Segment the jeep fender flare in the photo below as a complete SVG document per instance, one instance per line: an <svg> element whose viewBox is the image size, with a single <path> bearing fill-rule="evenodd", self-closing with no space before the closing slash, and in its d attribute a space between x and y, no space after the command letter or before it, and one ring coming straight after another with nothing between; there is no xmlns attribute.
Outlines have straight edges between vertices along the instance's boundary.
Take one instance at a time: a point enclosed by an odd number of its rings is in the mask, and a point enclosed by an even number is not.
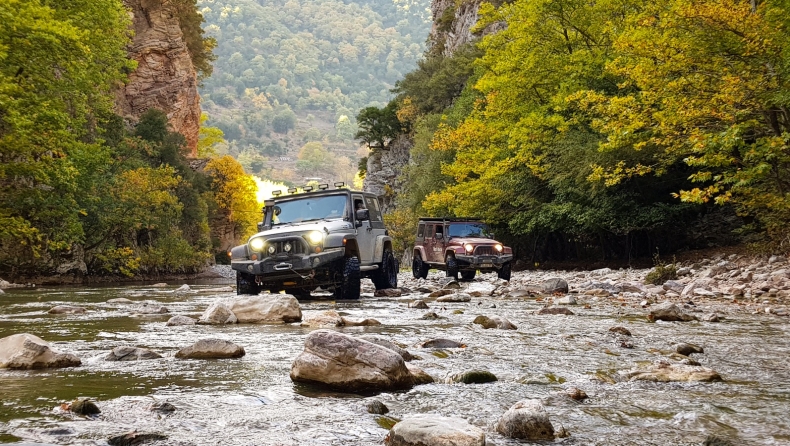
<svg viewBox="0 0 790 446"><path fill-rule="evenodd" d="M414 257L420 257L423 262L427 262L427 255L425 252L425 248L422 246L416 246L414 249Z"/></svg>
<svg viewBox="0 0 790 446"><path fill-rule="evenodd" d="M343 240L345 240L344 244L345 248L345 257L356 256L358 259L360 254L358 244L356 238L356 236L352 235L346 235Z"/></svg>
<svg viewBox="0 0 790 446"><path fill-rule="evenodd" d="M449 255L453 255L455 258L457 255L461 255L465 254L465 251L463 247L454 247L452 248L447 248L445 251L444 258L446 259Z"/></svg>
<svg viewBox="0 0 790 446"><path fill-rule="evenodd" d="M388 248L392 251L392 242L391 237L382 235L383 236L377 236L375 243L373 259L373 263L378 263L382 262L384 250Z"/></svg>

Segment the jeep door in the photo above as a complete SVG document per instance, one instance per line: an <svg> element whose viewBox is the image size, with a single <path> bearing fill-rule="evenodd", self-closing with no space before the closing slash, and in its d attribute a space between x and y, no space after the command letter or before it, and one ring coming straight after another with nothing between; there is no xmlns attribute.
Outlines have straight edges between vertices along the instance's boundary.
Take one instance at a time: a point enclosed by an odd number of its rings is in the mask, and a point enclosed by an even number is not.
<svg viewBox="0 0 790 446"><path fill-rule="evenodd" d="M428 257L428 261L432 263L443 263L444 239L439 237L443 237L443 224L429 224L426 230L426 236L425 240L426 254Z"/></svg>
<svg viewBox="0 0 790 446"><path fill-rule="evenodd" d="M373 229L372 225L373 215L373 210L368 207L365 198L361 195L356 194L352 195L353 205L353 209L357 209L360 202L362 203L363 208L368 209L372 220L361 221L357 223L362 225L356 227L357 235L357 243L359 250L359 260L361 265L371 265L373 262L373 251L375 247L375 236L372 235Z"/></svg>

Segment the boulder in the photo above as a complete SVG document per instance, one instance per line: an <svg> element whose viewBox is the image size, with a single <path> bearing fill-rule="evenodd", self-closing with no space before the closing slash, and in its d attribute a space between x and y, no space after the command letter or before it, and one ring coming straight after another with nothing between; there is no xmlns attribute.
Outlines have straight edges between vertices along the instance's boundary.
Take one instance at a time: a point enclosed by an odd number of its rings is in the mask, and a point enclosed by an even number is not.
<svg viewBox="0 0 790 446"><path fill-rule="evenodd" d="M159 304L152 302L143 302L134 306L129 310L134 314L164 314L169 313L169 310L165 307Z"/></svg>
<svg viewBox="0 0 790 446"><path fill-rule="evenodd" d="M415 366L411 364L406 364L407 368L412 375L415 385L429 384L435 382L434 378L422 369Z"/></svg>
<svg viewBox="0 0 790 446"><path fill-rule="evenodd" d="M480 325L484 328L489 329L517 330L517 327L508 320L506 318L494 315L492 316L485 316L481 315L476 317L472 323Z"/></svg>
<svg viewBox="0 0 790 446"><path fill-rule="evenodd" d="M97 405L91 400L87 398L77 398L69 404L69 410L73 413L80 415L95 415L101 413L101 412Z"/></svg>
<svg viewBox="0 0 790 446"><path fill-rule="evenodd" d="M290 374L291 379L295 382L315 383L346 391L374 390L378 391L404 389L410 389L414 384L414 380L403 359L398 353L376 344L344 334L327 330L318 330L308 334L303 352L293 361Z"/></svg>
<svg viewBox="0 0 790 446"><path fill-rule="evenodd" d="M202 339L190 346L180 349L175 355L176 358L187 359L210 359L233 358L238 358L244 356L245 352L244 348L228 341L210 338L208 339Z"/></svg>
<svg viewBox="0 0 790 446"><path fill-rule="evenodd" d="M406 361L410 361L414 359L414 356L404 349L390 341L382 338L370 335L369 335L359 337L364 340L381 346L389 349L397 353Z"/></svg>
<svg viewBox="0 0 790 446"><path fill-rule="evenodd" d="M467 302L471 301L471 297L469 294L461 293L454 293L437 298L435 302Z"/></svg>
<svg viewBox="0 0 790 446"><path fill-rule="evenodd" d="M465 291L468 294L473 297L491 296L497 288L494 284L486 282L475 282L469 284Z"/></svg>
<svg viewBox="0 0 790 446"><path fill-rule="evenodd" d="M563 294L568 293L569 289L568 283L564 279L558 278L553 278L551 279L545 280L541 286L541 291L546 294L562 293Z"/></svg>
<svg viewBox="0 0 790 446"><path fill-rule="evenodd" d="M711 313L713 314L708 314L702 317L702 320L706 322L720 322L721 318L715 313Z"/></svg>
<svg viewBox="0 0 790 446"><path fill-rule="evenodd" d="M704 353L704 348L692 344L684 343L680 343L674 346L676 352L680 353L681 355L688 356L694 353L700 353L698 354Z"/></svg>
<svg viewBox="0 0 790 446"><path fill-rule="evenodd" d="M542 315L575 315L572 311L567 308L563 307L545 307L541 309L535 314Z"/></svg>
<svg viewBox="0 0 790 446"><path fill-rule="evenodd" d="M410 308L421 309L427 309L430 307L422 300L416 300L418 301L412 302L409 306Z"/></svg>
<svg viewBox="0 0 790 446"><path fill-rule="evenodd" d="M399 297L402 295L402 291L400 289L390 288L388 289L380 289L375 291L374 293L374 297Z"/></svg>
<svg viewBox="0 0 790 446"><path fill-rule="evenodd" d="M520 401L511 407L501 418L496 426L496 431L506 437L531 440L554 440L554 428L549 419L548 415L539 400L529 399Z"/></svg>
<svg viewBox="0 0 790 446"><path fill-rule="evenodd" d="M457 279L455 279L450 277L446 277L440 280L443 289L456 290L460 289L461 287Z"/></svg>
<svg viewBox="0 0 790 446"><path fill-rule="evenodd" d="M145 360L162 358L162 356L148 349L128 346L120 346L113 349L105 358L106 361L128 361Z"/></svg>
<svg viewBox="0 0 790 446"><path fill-rule="evenodd" d="M479 384L493 382L497 382L497 377L491 372L484 370L472 370L448 375L445 379L446 384L460 383L465 384Z"/></svg>
<svg viewBox="0 0 790 446"><path fill-rule="evenodd" d="M370 318L360 319L353 319L344 317L340 317L344 326L350 327L355 326L378 326L382 323L375 319Z"/></svg>
<svg viewBox="0 0 790 446"><path fill-rule="evenodd" d="M558 298L554 300L554 303L558 305L577 305L577 301L575 297L571 295L567 295Z"/></svg>
<svg viewBox="0 0 790 446"><path fill-rule="evenodd" d="M582 390L575 387L570 387L572 388L567 389L565 393L572 399L577 401L581 401L588 398L588 395Z"/></svg>
<svg viewBox="0 0 790 446"><path fill-rule="evenodd" d="M610 328L609 327L609 332L611 332L621 334L627 336L632 336L631 332L627 329L625 327L619 326L615 326Z"/></svg>
<svg viewBox="0 0 790 446"><path fill-rule="evenodd" d="M383 415L389 412L389 410L386 405L382 402L378 400L374 400L367 404L366 408L367 408L368 413L375 414Z"/></svg>
<svg viewBox="0 0 790 446"><path fill-rule="evenodd" d="M343 319L336 310L328 310L308 317L302 322L301 326L313 328L329 328L340 327L344 325Z"/></svg>
<svg viewBox="0 0 790 446"><path fill-rule="evenodd" d="M47 313L50 314L83 314L87 311L84 307L65 305L59 305L50 309Z"/></svg>
<svg viewBox="0 0 790 446"><path fill-rule="evenodd" d="M465 348L466 346L465 344L455 341L447 339L438 338L423 342L421 345L422 348Z"/></svg>
<svg viewBox="0 0 790 446"><path fill-rule="evenodd" d="M288 323L297 322L302 320L302 315L301 308L297 300L294 296L287 294L261 294L263 295L241 297L228 300L227 305L236 317L239 323Z"/></svg>
<svg viewBox="0 0 790 446"><path fill-rule="evenodd" d="M223 300L212 304L207 308L198 320L196 324L213 325L232 324L238 322L238 319L228 306Z"/></svg>
<svg viewBox="0 0 790 446"><path fill-rule="evenodd" d="M172 317L167 321L166 326L174 326L195 325L198 321L188 316L182 315L177 315Z"/></svg>
<svg viewBox="0 0 790 446"><path fill-rule="evenodd" d="M670 364L666 362L658 362L644 368L639 368L629 371L620 373L626 378L631 381L640 380L656 382L707 382L722 381L721 376L713 370L706 367L682 364Z"/></svg>
<svg viewBox="0 0 790 446"><path fill-rule="evenodd" d="M678 306L671 302L665 302L652 307L647 320L654 321L660 320L665 321L692 321L698 319L694 316L685 314Z"/></svg>
<svg viewBox="0 0 790 446"><path fill-rule="evenodd" d="M19 369L35 369L69 367L79 366L81 362L79 358L72 354L65 354L52 349L49 343L31 334L23 333L9 336L0 339L0 368Z"/></svg>
<svg viewBox="0 0 790 446"><path fill-rule="evenodd" d="M426 414L421 414L408 417L399 422L390 430L385 439L385 446L485 446L486 442L483 430L470 424L465 419Z"/></svg>
<svg viewBox="0 0 790 446"><path fill-rule="evenodd" d="M663 284L662 288L667 291L672 291L678 294L682 293L685 287L685 285L684 284L677 281L672 280L668 280Z"/></svg>

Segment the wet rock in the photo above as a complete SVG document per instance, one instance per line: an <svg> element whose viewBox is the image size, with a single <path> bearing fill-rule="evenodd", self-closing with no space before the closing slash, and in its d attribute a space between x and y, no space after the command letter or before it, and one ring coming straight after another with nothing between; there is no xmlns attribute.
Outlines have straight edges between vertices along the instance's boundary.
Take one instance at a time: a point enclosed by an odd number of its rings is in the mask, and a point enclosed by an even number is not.
<svg viewBox="0 0 790 446"><path fill-rule="evenodd" d="M717 314L713 313L702 316L701 320L707 322L720 322L720 318Z"/></svg>
<svg viewBox="0 0 790 446"><path fill-rule="evenodd" d="M653 321L661 320L664 321L689 321L698 320L695 316L684 313L678 306L671 302L664 302L653 307L648 315L648 320Z"/></svg>
<svg viewBox="0 0 790 446"><path fill-rule="evenodd" d="M411 364L406 364L409 371L412 375L415 385L420 385L432 383L435 381L433 377L423 370Z"/></svg>
<svg viewBox="0 0 790 446"><path fill-rule="evenodd" d="M375 297L399 297L402 295L402 291L399 289L381 289L375 291L374 294Z"/></svg>
<svg viewBox="0 0 790 446"><path fill-rule="evenodd" d="M430 298L436 298L444 296L453 294L455 293L453 290L449 289L442 289L432 292L427 296Z"/></svg>
<svg viewBox="0 0 790 446"><path fill-rule="evenodd" d="M374 390L379 391L411 388L414 384L414 380L402 357L394 351L373 343L334 331L318 330L309 334L305 342L304 350L294 361L291 368L290 377L295 382L318 383L344 391Z"/></svg>
<svg viewBox="0 0 790 446"><path fill-rule="evenodd" d="M146 433L130 432L125 434L109 438L107 441L110 446L133 446L151 442L167 440L167 436L156 433Z"/></svg>
<svg viewBox="0 0 790 446"><path fill-rule="evenodd" d="M456 383L471 384L479 384L493 382L497 382L497 377L491 372L484 370L470 370L472 371L467 371L450 375L445 378L445 383L448 384Z"/></svg>
<svg viewBox="0 0 790 446"><path fill-rule="evenodd" d="M564 279L558 278L553 278L545 281L541 286L541 291L546 294L562 293L564 294L568 292L569 288L568 283Z"/></svg>
<svg viewBox="0 0 790 446"><path fill-rule="evenodd" d="M294 296L287 294L261 294L263 295L239 297L228 300L227 305L236 317L239 323L288 323L297 322L302 320L302 315L301 308L298 301Z"/></svg>
<svg viewBox="0 0 790 446"><path fill-rule="evenodd" d="M25 333L0 338L0 368L19 369L36 369L70 367L78 366L82 363L79 358L72 354L61 353L51 348L50 344L34 335Z"/></svg>
<svg viewBox="0 0 790 446"><path fill-rule="evenodd" d="M132 304L135 302L127 298L115 298L113 299L109 299L106 303L113 304Z"/></svg>
<svg viewBox="0 0 790 446"><path fill-rule="evenodd" d="M105 357L105 361L127 361L146 360L163 358L162 356L148 349L128 346L120 346L115 348Z"/></svg>
<svg viewBox="0 0 790 446"><path fill-rule="evenodd" d="M685 286L683 283L676 281L672 280L668 280L663 284L662 288L667 291L672 291L676 293L681 294Z"/></svg>
<svg viewBox="0 0 790 446"><path fill-rule="evenodd" d="M635 282L625 282L618 284L619 288L620 288L620 292L639 293L644 293L648 291L645 286L639 283Z"/></svg>
<svg viewBox="0 0 790 446"><path fill-rule="evenodd" d="M441 280L442 288L442 289L453 290L457 290L461 288L460 284L459 284L458 280L452 278L446 277Z"/></svg>
<svg viewBox="0 0 790 446"><path fill-rule="evenodd" d="M420 346L423 348L465 348L466 346L465 344L455 341L447 339L438 338L423 342Z"/></svg>
<svg viewBox="0 0 790 446"><path fill-rule="evenodd" d="M211 325L233 324L238 322L238 319L225 302L219 301L212 304L207 308L198 320L196 324Z"/></svg>
<svg viewBox="0 0 790 446"><path fill-rule="evenodd" d="M572 388L567 389L565 393L572 399L577 401L581 401L588 398L588 395L582 390L575 387L570 387Z"/></svg>
<svg viewBox="0 0 790 446"><path fill-rule="evenodd" d="M69 406L69 410L73 413L80 415L95 415L101 413L101 412L97 405L91 400L87 398L78 398L71 402Z"/></svg>
<svg viewBox="0 0 790 446"><path fill-rule="evenodd" d="M434 286L425 284L427 285L422 285L415 288L415 291L421 293L430 293L434 292L438 290L438 288Z"/></svg>
<svg viewBox="0 0 790 446"><path fill-rule="evenodd" d="M178 288L173 291L177 293L180 292L186 292L191 291L191 289L188 284L183 284Z"/></svg>
<svg viewBox="0 0 790 446"><path fill-rule="evenodd" d="M542 315L575 315L572 311L567 308L563 307L545 307L541 309L535 314Z"/></svg>
<svg viewBox="0 0 790 446"><path fill-rule="evenodd" d="M410 304L409 308L422 309L429 309L429 306L422 300L418 300Z"/></svg>
<svg viewBox="0 0 790 446"><path fill-rule="evenodd" d="M381 346L389 349L397 353L406 361L410 361L414 359L413 355L403 348L388 340L378 337L370 335L369 335L359 337L364 340Z"/></svg>
<svg viewBox="0 0 790 446"><path fill-rule="evenodd" d="M421 318L421 319L428 320L433 320L444 319L444 317L438 315L437 313L433 312L426 312Z"/></svg>
<svg viewBox="0 0 790 446"><path fill-rule="evenodd" d="M233 358L238 358L244 356L245 352L244 348L229 341L218 339L208 338L210 339L202 339L190 346L180 349L175 355L176 358L187 359L210 359Z"/></svg>
<svg viewBox="0 0 790 446"><path fill-rule="evenodd" d="M475 282L469 284L465 291L468 294L473 297L491 296L497 288L496 285L486 282Z"/></svg>
<svg viewBox="0 0 790 446"><path fill-rule="evenodd" d="M151 314L164 314L169 313L169 310L165 307L159 304L151 302L145 302L138 304L131 308L130 312L134 314L144 314L142 315Z"/></svg>
<svg viewBox="0 0 790 446"><path fill-rule="evenodd" d="M619 326L615 326L610 328L609 327L609 332L611 332L621 334L627 336L632 336L631 332L629 330L624 327Z"/></svg>
<svg viewBox="0 0 790 446"><path fill-rule="evenodd" d="M472 323L480 325L484 328L489 329L517 330L517 327L508 320L506 318L494 315L492 316L485 316L481 315L476 317Z"/></svg>
<svg viewBox="0 0 790 446"><path fill-rule="evenodd" d="M65 305L59 305L50 309L47 313L50 314L83 314L87 311L84 307Z"/></svg>
<svg viewBox="0 0 790 446"><path fill-rule="evenodd" d="M188 316L181 315L177 315L172 317L167 321L166 326L176 326L195 325L198 321Z"/></svg>
<svg viewBox="0 0 790 446"><path fill-rule="evenodd" d="M736 446L728 440L719 438L715 436L707 436L702 446Z"/></svg>
<svg viewBox="0 0 790 446"><path fill-rule="evenodd" d="M496 426L496 431L506 437L532 440L554 440L554 428L549 419L548 415L539 400L529 399L520 401L511 407L502 417Z"/></svg>
<svg viewBox="0 0 790 446"><path fill-rule="evenodd" d="M467 302L471 301L471 296L467 294L462 293L453 294L447 295L437 298L435 302Z"/></svg>
<svg viewBox="0 0 790 446"><path fill-rule="evenodd" d="M386 405L382 402L378 400L374 400L367 404L366 408L367 408L368 413L375 414L383 415L389 412L389 410Z"/></svg>
<svg viewBox="0 0 790 446"><path fill-rule="evenodd" d="M331 328L343 326L344 323L342 318L336 310L328 310L323 312L310 316L302 322L301 326L313 328Z"/></svg>
<svg viewBox="0 0 790 446"><path fill-rule="evenodd" d="M360 319L356 319L341 317L342 322L344 326L350 327L355 326L378 326L382 323L375 319L370 318Z"/></svg>
<svg viewBox="0 0 790 446"><path fill-rule="evenodd" d="M584 295L600 297L609 297L613 294L611 292L601 288L594 288L584 292Z"/></svg>
<svg viewBox="0 0 790 446"><path fill-rule="evenodd" d="M567 295L558 298L554 300L554 303L558 305L577 305L577 301L575 297L571 295Z"/></svg>
<svg viewBox="0 0 790 446"><path fill-rule="evenodd" d="M626 372L620 372L624 377L631 381L640 380L656 382L707 382L722 381L721 376L713 370L705 367L681 364L670 364L666 362L658 362L644 368L640 368Z"/></svg>
<svg viewBox="0 0 790 446"><path fill-rule="evenodd" d="M385 439L385 446L486 446L485 433L479 428L470 424L465 419L426 414L409 416L394 426L387 435Z"/></svg>
<svg viewBox="0 0 790 446"><path fill-rule="evenodd" d="M148 408L149 411L164 413L171 413L176 411L176 407L172 404L168 402L156 402L151 404Z"/></svg>
<svg viewBox="0 0 790 446"><path fill-rule="evenodd" d="M684 343L680 343L674 346L676 352L680 353L681 355L688 356L694 353L704 353L703 348L692 344Z"/></svg>

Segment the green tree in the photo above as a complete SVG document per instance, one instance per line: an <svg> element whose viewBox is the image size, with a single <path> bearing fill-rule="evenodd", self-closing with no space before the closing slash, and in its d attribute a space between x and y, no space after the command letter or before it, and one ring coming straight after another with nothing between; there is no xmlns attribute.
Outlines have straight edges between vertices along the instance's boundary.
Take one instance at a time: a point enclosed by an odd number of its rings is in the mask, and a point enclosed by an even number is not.
<svg viewBox="0 0 790 446"><path fill-rule="evenodd" d="M388 143L398 135L402 129L400 121L398 119L396 111L397 104L393 101L383 108L371 107L364 108L360 111L356 118L359 129L354 137L367 144L370 148L385 149Z"/></svg>

